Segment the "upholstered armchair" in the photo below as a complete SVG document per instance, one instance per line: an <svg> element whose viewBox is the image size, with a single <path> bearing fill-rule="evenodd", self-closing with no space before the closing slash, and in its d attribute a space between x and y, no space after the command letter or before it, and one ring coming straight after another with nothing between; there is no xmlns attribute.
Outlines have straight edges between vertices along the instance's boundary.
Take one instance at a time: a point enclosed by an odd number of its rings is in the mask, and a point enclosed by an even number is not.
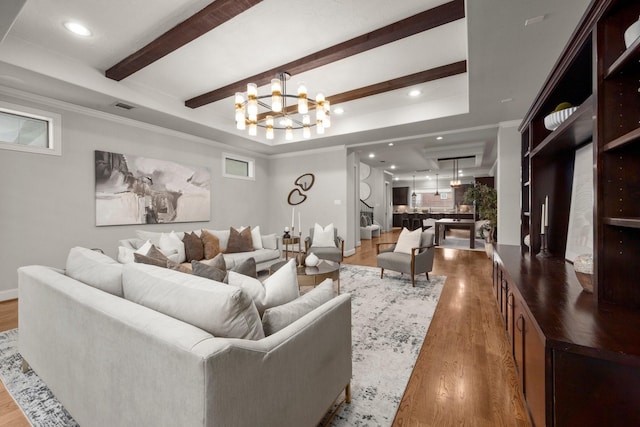
<svg viewBox="0 0 640 427"><path fill-rule="evenodd" d="M314 228L310 228L309 232L309 236L305 238L305 251L307 255L314 253L318 258L341 263L344 256L344 241L337 233L337 229L334 229L334 237L335 247L315 247L313 244Z"/></svg>
<svg viewBox="0 0 640 427"><path fill-rule="evenodd" d="M433 264L435 251L434 242L434 230L421 231L420 241L419 245L411 248L410 253L394 252L397 244L392 242L380 243L376 244L377 260L377 264L381 269L381 279L383 276L384 270L387 269L404 273L410 274L412 286L415 287L415 274L426 273L427 280L429 280L429 273L433 268ZM390 245L392 246L381 251L380 247L384 245Z"/></svg>
<svg viewBox="0 0 640 427"><path fill-rule="evenodd" d="M374 237L379 237L381 230L381 225L374 220L372 222L370 217L366 215L361 215L360 226L360 238L366 240L370 240Z"/></svg>

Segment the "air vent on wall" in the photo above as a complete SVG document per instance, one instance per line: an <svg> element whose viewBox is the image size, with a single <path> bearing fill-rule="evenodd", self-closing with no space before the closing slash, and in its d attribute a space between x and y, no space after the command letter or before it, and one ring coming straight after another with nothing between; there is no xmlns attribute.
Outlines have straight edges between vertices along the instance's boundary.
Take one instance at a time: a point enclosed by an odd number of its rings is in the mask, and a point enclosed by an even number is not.
<svg viewBox="0 0 640 427"><path fill-rule="evenodd" d="M134 106L121 102L116 102L114 105L115 107L126 110L130 110L135 108Z"/></svg>

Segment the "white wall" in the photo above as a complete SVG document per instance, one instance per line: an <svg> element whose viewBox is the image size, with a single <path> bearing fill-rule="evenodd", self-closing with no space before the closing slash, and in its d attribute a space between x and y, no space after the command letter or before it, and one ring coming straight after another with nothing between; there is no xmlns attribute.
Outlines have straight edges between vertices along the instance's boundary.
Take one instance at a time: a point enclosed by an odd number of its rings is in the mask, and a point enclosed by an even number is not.
<svg viewBox="0 0 640 427"><path fill-rule="evenodd" d="M348 245L352 249L355 243L349 240L347 235L348 231L347 210L348 206L347 187L347 167L346 150L343 146L333 148L315 150L271 156L269 164L269 227L281 234L285 226L290 226L292 209L287 200L289 192L296 187L295 182L298 177L306 173L312 173L315 177L315 182L312 188L305 192L307 199L302 203L295 206L295 220L296 236L298 233L298 212L301 216L303 238L309 235L309 228L313 227L316 222L323 226L333 223L341 237L345 238L345 253Z"/></svg>
<svg viewBox="0 0 640 427"><path fill-rule="evenodd" d="M0 150L0 233L2 240L0 259L0 300L17 297L17 267L34 263L64 268L68 250L74 246L102 248L108 256L116 257L118 239L135 237L135 229L156 230L190 230L200 228L226 228L232 225L260 225L263 232L280 232L280 226L273 228L268 207L271 195L268 165L268 159L216 145L212 140L208 146L200 139L100 113L92 112L54 101L38 103L3 95L4 101L62 114L62 156L53 156L5 150ZM207 222L99 227L95 227L95 194L94 149L168 160L190 165L204 166L210 168L212 192L211 220ZM222 151L254 158L256 162L256 181L222 178Z"/></svg>
<svg viewBox="0 0 640 427"><path fill-rule="evenodd" d="M521 136L517 129L520 121L504 122L499 125L497 141L497 160L496 186L498 197L498 205L497 234L498 240L501 244L520 245L520 177L521 155Z"/></svg>

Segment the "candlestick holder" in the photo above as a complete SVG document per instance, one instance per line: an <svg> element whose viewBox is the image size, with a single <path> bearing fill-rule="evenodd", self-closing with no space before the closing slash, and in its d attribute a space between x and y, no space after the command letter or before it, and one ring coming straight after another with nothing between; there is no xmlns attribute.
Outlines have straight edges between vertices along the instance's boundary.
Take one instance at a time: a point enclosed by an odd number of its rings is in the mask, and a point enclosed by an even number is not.
<svg viewBox="0 0 640 427"><path fill-rule="evenodd" d="M302 233L303 232L299 231L298 253L297 262L297 267L300 268L304 267L304 257L302 251Z"/></svg>
<svg viewBox="0 0 640 427"><path fill-rule="evenodd" d="M548 226L544 227L545 232L540 234L541 242L541 247L540 251L537 255L538 257L543 258L547 258L552 257L552 254L549 252L548 247Z"/></svg>

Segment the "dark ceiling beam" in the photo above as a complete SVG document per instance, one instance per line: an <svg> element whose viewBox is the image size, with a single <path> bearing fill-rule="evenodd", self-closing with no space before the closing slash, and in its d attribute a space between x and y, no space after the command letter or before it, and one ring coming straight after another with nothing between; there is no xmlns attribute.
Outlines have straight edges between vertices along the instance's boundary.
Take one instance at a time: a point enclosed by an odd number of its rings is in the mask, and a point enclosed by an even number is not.
<svg viewBox="0 0 640 427"><path fill-rule="evenodd" d="M407 18L366 34L362 35L291 62L261 73L230 84L190 99L185 102L186 107L197 108L230 96L237 92L245 92L247 83L253 82L260 86L270 82L277 72L284 71L294 75L337 61L428 30L463 18L465 17L464 0L455 0Z"/></svg>
<svg viewBox="0 0 640 427"><path fill-rule="evenodd" d="M108 78L119 81L149 65L231 19L262 1L263 0L216 0L195 14L163 34L151 42L107 70L105 74Z"/></svg>
<svg viewBox="0 0 640 427"><path fill-rule="evenodd" d="M375 95L407 87L460 74L467 72L467 62L464 60L458 62L449 64L382 82L326 97L334 107L338 104ZM297 104L286 107L286 113L295 113L297 110ZM267 113L262 113L258 115L258 122L266 119Z"/></svg>

